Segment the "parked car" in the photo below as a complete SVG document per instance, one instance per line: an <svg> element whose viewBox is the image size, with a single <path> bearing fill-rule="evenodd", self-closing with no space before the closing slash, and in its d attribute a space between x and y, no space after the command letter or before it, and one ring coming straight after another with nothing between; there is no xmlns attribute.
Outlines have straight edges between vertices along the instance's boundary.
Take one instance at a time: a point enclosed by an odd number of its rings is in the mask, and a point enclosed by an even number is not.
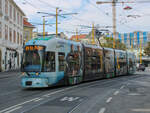
<svg viewBox="0 0 150 113"><path fill-rule="evenodd" d="M141 71L139 70L144 71L145 71L145 65L144 64L140 64L138 65L137 66L137 71Z"/></svg>

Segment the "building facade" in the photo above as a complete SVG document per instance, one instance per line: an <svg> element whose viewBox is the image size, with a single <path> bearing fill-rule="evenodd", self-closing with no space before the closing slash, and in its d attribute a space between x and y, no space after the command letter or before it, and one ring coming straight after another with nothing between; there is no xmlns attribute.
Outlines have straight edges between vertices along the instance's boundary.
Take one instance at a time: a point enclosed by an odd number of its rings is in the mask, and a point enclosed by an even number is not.
<svg viewBox="0 0 150 113"><path fill-rule="evenodd" d="M20 68L21 59L22 55L23 35L23 16L25 16L25 14L23 12L16 4L13 0L0 0L0 71L4 71L15 70Z"/></svg>
<svg viewBox="0 0 150 113"><path fill-rule="evenodd" d="M32 38L33 36L33 38L42 37L43 36L43 32L33 32ZM60 38L64 39L68 39L68 37L62 32L61 32L57 34L57 37ZM52 34L47 32L45 32L45 36L52 36L56 37L56 34Z"/></svg>
<svg viewBox="0 0 150 113"><path fill-rule="evenodd" d="M149 42L150 40L150 32L136 31L135 32L127 33L116 33L116 39L117 39L121 40L119 41L125 44L128 49L131 49L133 47L135 49L140 49L140 47L141 45L142 49L146 46L147 46L147 42ZM109 35L106 36L108 37L113 37L113 34L109 34Z"/></svg>
<svg viewBox="0 0 150 113"><path fill-rule="evenodd" d="M35 27L30 23L29 23L27 18L24 18L23 21L23 27L24 25L23 30L23 37L24 35L23 39L24 37L24 42L28 42L27 41L32 39L33 37L33 30Z"/></svg>

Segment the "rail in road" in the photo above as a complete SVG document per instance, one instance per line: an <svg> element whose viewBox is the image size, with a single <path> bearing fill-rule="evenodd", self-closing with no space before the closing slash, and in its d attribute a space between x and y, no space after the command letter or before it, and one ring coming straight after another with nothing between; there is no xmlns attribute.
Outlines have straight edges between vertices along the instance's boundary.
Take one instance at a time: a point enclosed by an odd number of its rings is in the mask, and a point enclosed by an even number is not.
<svg viewBox="0 0 150 113"><path fill-rule="evenodd" d="M116 105L121 107L118 108L122 108L122 113L129 112L127 113L141 111L145 108L136 108L136 101L134 100L135 101L134 105L131 101L131 104L133 105L127 106L123 109L121 105L123 105L120 103L126 103L126 99L130 102L131 99L136 98L140 98L136 96L143 96L141 95L147 93L145 88L149 88L148 85L150 86L150 84L146 81L150 81L150 77L148 73L146 72L138 72L140 73L132 76L127 76L119 77L111 79L100 80L81 84L75 86L50 88L33 90L25 90L20 87L15 93L15 91L9 94L5 95L0 95L0 100L1 98L2 102L0 102L0 113L21 113L19 112L26 113L40 113L41 111L45 113L47 112L50 113L59 113L57 112L66 113L109 113L111 112L120 113L116 106ZM144 92L140 92L140 87L143 91ZM17 79L18 81L19 83L19 79ZM127 98L125 99L121 99L123 98ZM147 110L149 109L145 109L145 110L149 111ZM131 106L131 109L127 109L130 108ZM149 98L148 95L147 98Z"/></svg>

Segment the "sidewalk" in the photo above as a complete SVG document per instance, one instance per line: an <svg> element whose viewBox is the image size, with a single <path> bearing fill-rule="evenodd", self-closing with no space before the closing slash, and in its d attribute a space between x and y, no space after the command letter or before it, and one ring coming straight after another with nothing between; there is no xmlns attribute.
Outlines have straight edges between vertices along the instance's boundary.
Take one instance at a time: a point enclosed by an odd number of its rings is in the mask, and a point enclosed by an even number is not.
<svg viewBox="0 0 150 113"><path fill-rule="evenodd" d="M15 70L13 70L2 72L0 72L0 79L12 77L21 75L21 73L19 69Z"/></svg>

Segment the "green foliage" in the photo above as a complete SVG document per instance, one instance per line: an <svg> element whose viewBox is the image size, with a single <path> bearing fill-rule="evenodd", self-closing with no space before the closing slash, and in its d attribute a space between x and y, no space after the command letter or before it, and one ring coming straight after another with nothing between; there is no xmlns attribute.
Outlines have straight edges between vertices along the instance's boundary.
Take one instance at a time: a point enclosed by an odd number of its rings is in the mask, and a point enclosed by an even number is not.
<svg viewBox="0 0 150 113"><path fill-rule="evenodd" d="M111 37L106 37L104 38L106 41L106 43L102 44L103 47L112 48L113 48L113 38ZM126 50L127 49L125 44L121 43L118 38L115 42L115 49Z"/></svg>
<svg viewBox="0 0 150 113"><path fill-rule="evenodd" d="M147 45L144 49L144 54L148 56L150 56L150 43L149 41Z"/></svg>

